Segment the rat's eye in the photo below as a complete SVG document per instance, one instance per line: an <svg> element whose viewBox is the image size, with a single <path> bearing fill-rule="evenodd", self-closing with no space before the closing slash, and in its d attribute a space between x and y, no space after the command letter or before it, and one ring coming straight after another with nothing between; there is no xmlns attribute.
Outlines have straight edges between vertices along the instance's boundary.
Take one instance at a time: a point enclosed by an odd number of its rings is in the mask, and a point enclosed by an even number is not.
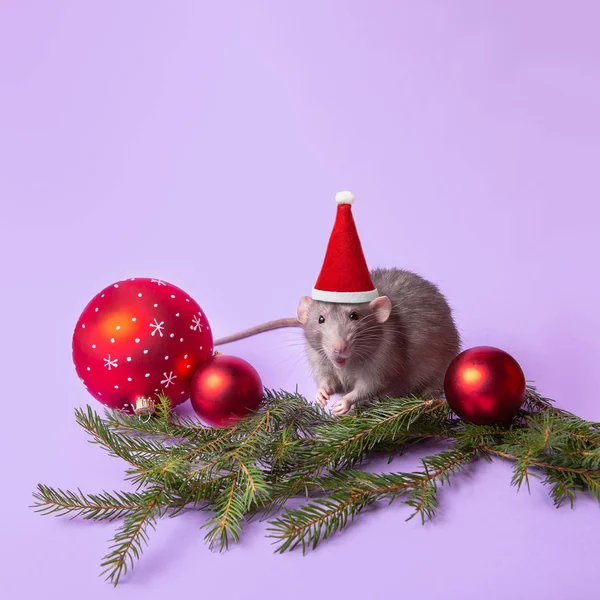
<svg viewBox="0 0 600 600"><path fill-rule="evenodd" d="M321 324L325 322L325 319L323 315L320 315L318 320L319 324Z"/></svg>
<svg viewBox="0 0 600 600"><path fill-rule="evenodd" d="M350 321L351 320L358 320L359 317L358 316L357 312L353 311L349 314Z"/></svg>

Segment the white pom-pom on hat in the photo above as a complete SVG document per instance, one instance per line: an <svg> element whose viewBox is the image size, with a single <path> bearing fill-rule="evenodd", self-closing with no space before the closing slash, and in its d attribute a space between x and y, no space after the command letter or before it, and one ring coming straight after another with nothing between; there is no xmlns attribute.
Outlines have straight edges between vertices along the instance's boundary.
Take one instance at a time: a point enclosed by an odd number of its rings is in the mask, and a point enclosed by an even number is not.
<svg viewBox="0 0 600 600"><path fill-rule="evenodd" d="M336 194L335 199L337 204L348 204L352 205L355 199L353 194L348 191L341 191Z"/></svg>

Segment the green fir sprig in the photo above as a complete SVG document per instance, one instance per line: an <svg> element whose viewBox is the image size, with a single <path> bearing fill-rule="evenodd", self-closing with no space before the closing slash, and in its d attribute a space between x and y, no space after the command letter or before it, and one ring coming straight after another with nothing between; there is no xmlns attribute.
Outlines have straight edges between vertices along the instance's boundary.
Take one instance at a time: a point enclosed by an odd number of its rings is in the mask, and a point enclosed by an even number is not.
<svg viewBox="0 0 600 600"><path fill-rule="evenodd" d="M90 407L75 410L76 421L89 433L91 441L125 462L125 478L134 485L134 491L105 491L95 494L68 491L39 484L34 494L34 509L40 513L99 521L122 521L101 564L105 577L116 586L140 557L159 518L176 516L186 508L210 512L205 537L208 546L221 552L240 539L244 523L258 515L269 520L268 533L278 553L299 548L306 553L345 528L375 503L402 501L411 509L408 519L417 517L424 523L436 514L439 490L478 459L511 461L513 466L512 486L529 488L532 477L549 487L549 494L557 508L566 503L573 506L577 494L587 493L600 502L600 423L588 422L560 409L530 386L522 409L510 427L470 425L458 419L443 399L381 398L349 415L337 419L295 392L265 390L261 408L230 427L208 428L196 420L176 415L165 395L159 395L155 414L149 419L106 409L102 417ZM421 467L413 472L373 473L359 468L366 458L379 455L400 456L408 447L427 441L442 446L440 452L421 458ZM304 505L286 509L288 499L304 496Z"/></svg>

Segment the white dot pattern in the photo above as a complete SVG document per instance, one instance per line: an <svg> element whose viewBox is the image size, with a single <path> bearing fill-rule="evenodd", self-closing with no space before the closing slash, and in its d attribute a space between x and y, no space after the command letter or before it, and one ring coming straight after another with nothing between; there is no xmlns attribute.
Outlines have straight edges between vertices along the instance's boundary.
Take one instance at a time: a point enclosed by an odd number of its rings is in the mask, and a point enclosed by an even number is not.
<svg viewBox="0 0 600 600"><path fill-rule="evenodd" d="M209 326L205 316L196 302L172 285L152 279L152 288L148 285L150 279L131 278L107 287L91 301L81 316L74 333L73 356L79 375L86 374L86 380L81 382L95 396L110 405L123 407L135 403L135 396L166 390L175 406L189 396L189 386L193 376L192 366L198 364L209 356L203 348Z"/></svg>

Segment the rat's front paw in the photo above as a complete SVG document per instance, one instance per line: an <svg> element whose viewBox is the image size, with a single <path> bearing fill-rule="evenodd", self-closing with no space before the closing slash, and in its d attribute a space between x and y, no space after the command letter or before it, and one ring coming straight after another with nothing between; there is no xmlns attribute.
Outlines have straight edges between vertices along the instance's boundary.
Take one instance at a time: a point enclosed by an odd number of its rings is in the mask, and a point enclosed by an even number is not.
<svg viewBox="0 0 600 600"><path fill-rule="evenodd" d="M326 384L321 386L318 390L316 394L316 399L318 403L322 408L326 405L334 391L332 387Z"/></svg>
<svg viewBox="0 0 600 600"><path fill-rule="evenodd" d="M332 408L332 412L337 416L341 416L347 414L351 410L354 405L353 401L347 397L342 397Z"/></svg>

